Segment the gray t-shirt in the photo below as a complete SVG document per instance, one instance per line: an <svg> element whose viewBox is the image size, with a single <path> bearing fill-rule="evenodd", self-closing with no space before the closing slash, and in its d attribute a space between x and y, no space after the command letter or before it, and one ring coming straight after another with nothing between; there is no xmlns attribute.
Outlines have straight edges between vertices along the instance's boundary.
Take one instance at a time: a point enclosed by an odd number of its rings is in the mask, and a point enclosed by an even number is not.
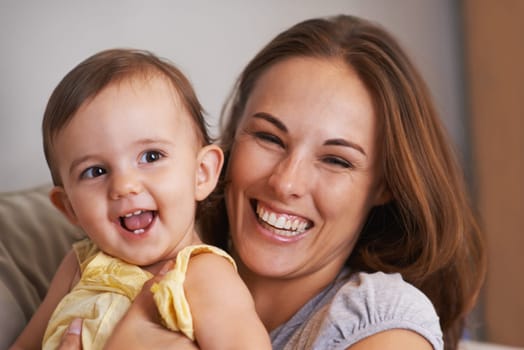
<svg viewBox="0 0 524 350"><path fill-rule="evenodd" d="M426 338L432 345L435 350L443 350L442 332L439 323L439 319L431 302L421 291L403 280L400 274L371 273L355 273L346 278L350 271L344 270L333 283L303 306L290 320L270 333L273 350L329 350L335 350L344 349L364 338L382 331L394 329L405 329L413 331Z"/></svg>

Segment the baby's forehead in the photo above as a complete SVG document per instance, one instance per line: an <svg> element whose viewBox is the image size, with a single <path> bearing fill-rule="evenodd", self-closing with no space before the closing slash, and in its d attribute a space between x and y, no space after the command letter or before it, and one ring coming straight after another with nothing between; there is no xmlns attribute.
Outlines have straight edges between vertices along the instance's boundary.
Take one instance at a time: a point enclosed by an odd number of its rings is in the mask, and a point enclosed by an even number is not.
<svg viewBox="0 0 524 350"><path fill-rule="evenodd" d="M146 89L152 90L158 93L158 97L165 97L174 103L176 107L182 109L190 114L189 102L185 101L180 87L176 85L175 81L165 73L152 70L143 72L145 71L130 72L125 75L114 78L110 81L98 91L84 101L79 107L79 109L90 103L105 92L111 89L116 89L117 92L120 88L131 88L134 93L138 96L145 93Z"/></svg>
<svg viewBox="0 0 524 350"><path fill-rule="evenodd" d="M174 121L178 128L184 125L194 131L194 138L197 143L201 143L202 139L198 131L198 124L181 95L169 78L159 74L154 75L141 75L127 76L110 82L79 105L75 112L70 116L69 121L56 131L51 143L55 144L67 134L82 132L92 132L99 135L97 130L111 128L117 121L145 125L141 130L146 133L153 130L159 130L157 126L164 121L169 122ZM54 148L54 152L60 152L60 148ZM92 125L98 126L93 130ZM125 132L126 128L122 128L122 132Z"/></svg>
<svg viewBox="0 0 524 350"><path fill-rule="evenodd" d="M177 86L173 79L164 73L152 69L148 71L142 71L132 72L122 76L113 79L97 93L97 95L110 87L129 86L136 88L136 93L140 94L143 88L153 87L157 89L164 89L169 90L173 99L178 103L182 103L183 101L179 86Z"/></svg>
<svg viewBox="0 0 524 350"><path fill-rule="evenodd" d="M183 92L184 86L179 86L174 78L163 72L151 69L148 71L140 71L120 77L110 82L94 96L89 100L92 100L106 89L116 87L118 88L123 86L130 87L138 94L143 93L144 89L151 88L159 92L162 90L161 95L173 102L175 106L184 112L180 116L187 119L195 133L195 137L197 138L197 142L203 145L206 144L206 138L200 130L206 127L204 124L202 127L198 116L190 100L186 98Z"/></svg>

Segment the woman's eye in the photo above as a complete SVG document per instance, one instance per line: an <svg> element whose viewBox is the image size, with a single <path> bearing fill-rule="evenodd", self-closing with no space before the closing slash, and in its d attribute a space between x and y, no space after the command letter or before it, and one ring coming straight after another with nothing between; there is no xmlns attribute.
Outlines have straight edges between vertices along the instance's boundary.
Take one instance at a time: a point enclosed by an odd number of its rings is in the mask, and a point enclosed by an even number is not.
<svg viewBox="0 0 524 350"><path fill-rule="evenodd" d="M323 159L324 163L344 168L352 168L353 166L354 165L350 162L340 157L336 156L328 156Z"/></svg>
<svg viewBox="0 0 524 350"><path fill-rule="evenodd" d="M159 159L163 157L163 155L158 151L145 151L141 156L139 162L142 163L150 163L158 161Z"/></svg>
<svg viewBox="0 0 524 350"><path fill-rule="evenodd" d="M265 132L255 132L253 133L256 138L262 140L262 141L276 144L282 147L284 147L284 144L280 138L275 135Z"/></svg>
<svg viewBox="0 0 524 350"><path fill-rule="evenodd" d="M95 166L88 168L82 172L80 177L83 179L95 178L103 175L107 172L104 168L96 166Z"/></svg>

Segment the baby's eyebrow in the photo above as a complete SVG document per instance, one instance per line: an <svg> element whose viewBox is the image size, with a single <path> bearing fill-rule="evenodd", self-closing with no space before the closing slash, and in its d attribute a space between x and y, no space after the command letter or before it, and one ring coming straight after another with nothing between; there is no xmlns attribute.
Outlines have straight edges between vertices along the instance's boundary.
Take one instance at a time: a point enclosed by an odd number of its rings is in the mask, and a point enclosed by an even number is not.
<svg viewBox="0 0 524 350"><path fill-rule="evenodd" d="M145 139L140 139L134 142L137 145L147 146L152 145L169 145L173 144L173 141L169 139L165 139L157 138L159 139L149 138L143 138Z"/></svg>
<svg viewBox="0 0 524 350"><path fill-rule="evenodd" d="M86 155L79 158L73 160L69 168L69 174L72 174L77 167L84 162L88 161L88 160L93 157L90 155Z"/></svg>
<svg viewBox="0 0 524 350"><path fill-rule="evenodd" d="M362 154L367 157L367 156L363 148L359 145L353 142L341 138L338 138L334 139L329 139L324 142L324 145L328 145L341 146L353 148Z"/></svg>
<svg viewBox="0 0 524 350"><path fill-rule="evenodd" d="M254 118L259 118L265 120L269 122L282 131L287 133L288 131L287 127L284 124L284 123L274 116L268 113L264 112L258 112L253 115Z"/></svg>

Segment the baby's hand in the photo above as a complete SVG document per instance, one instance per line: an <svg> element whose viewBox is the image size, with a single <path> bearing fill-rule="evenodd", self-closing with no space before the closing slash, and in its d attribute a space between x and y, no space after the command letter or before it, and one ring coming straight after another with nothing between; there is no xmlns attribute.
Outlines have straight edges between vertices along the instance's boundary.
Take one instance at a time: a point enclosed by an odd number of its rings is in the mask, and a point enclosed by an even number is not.
<svg viewBox="0 0 524 350"><path fill-rule="evenodd" d="M82 319L76 319L73 320L67 329L62 337L60 345L58 350L82 350L81 339Z"/></svg>

